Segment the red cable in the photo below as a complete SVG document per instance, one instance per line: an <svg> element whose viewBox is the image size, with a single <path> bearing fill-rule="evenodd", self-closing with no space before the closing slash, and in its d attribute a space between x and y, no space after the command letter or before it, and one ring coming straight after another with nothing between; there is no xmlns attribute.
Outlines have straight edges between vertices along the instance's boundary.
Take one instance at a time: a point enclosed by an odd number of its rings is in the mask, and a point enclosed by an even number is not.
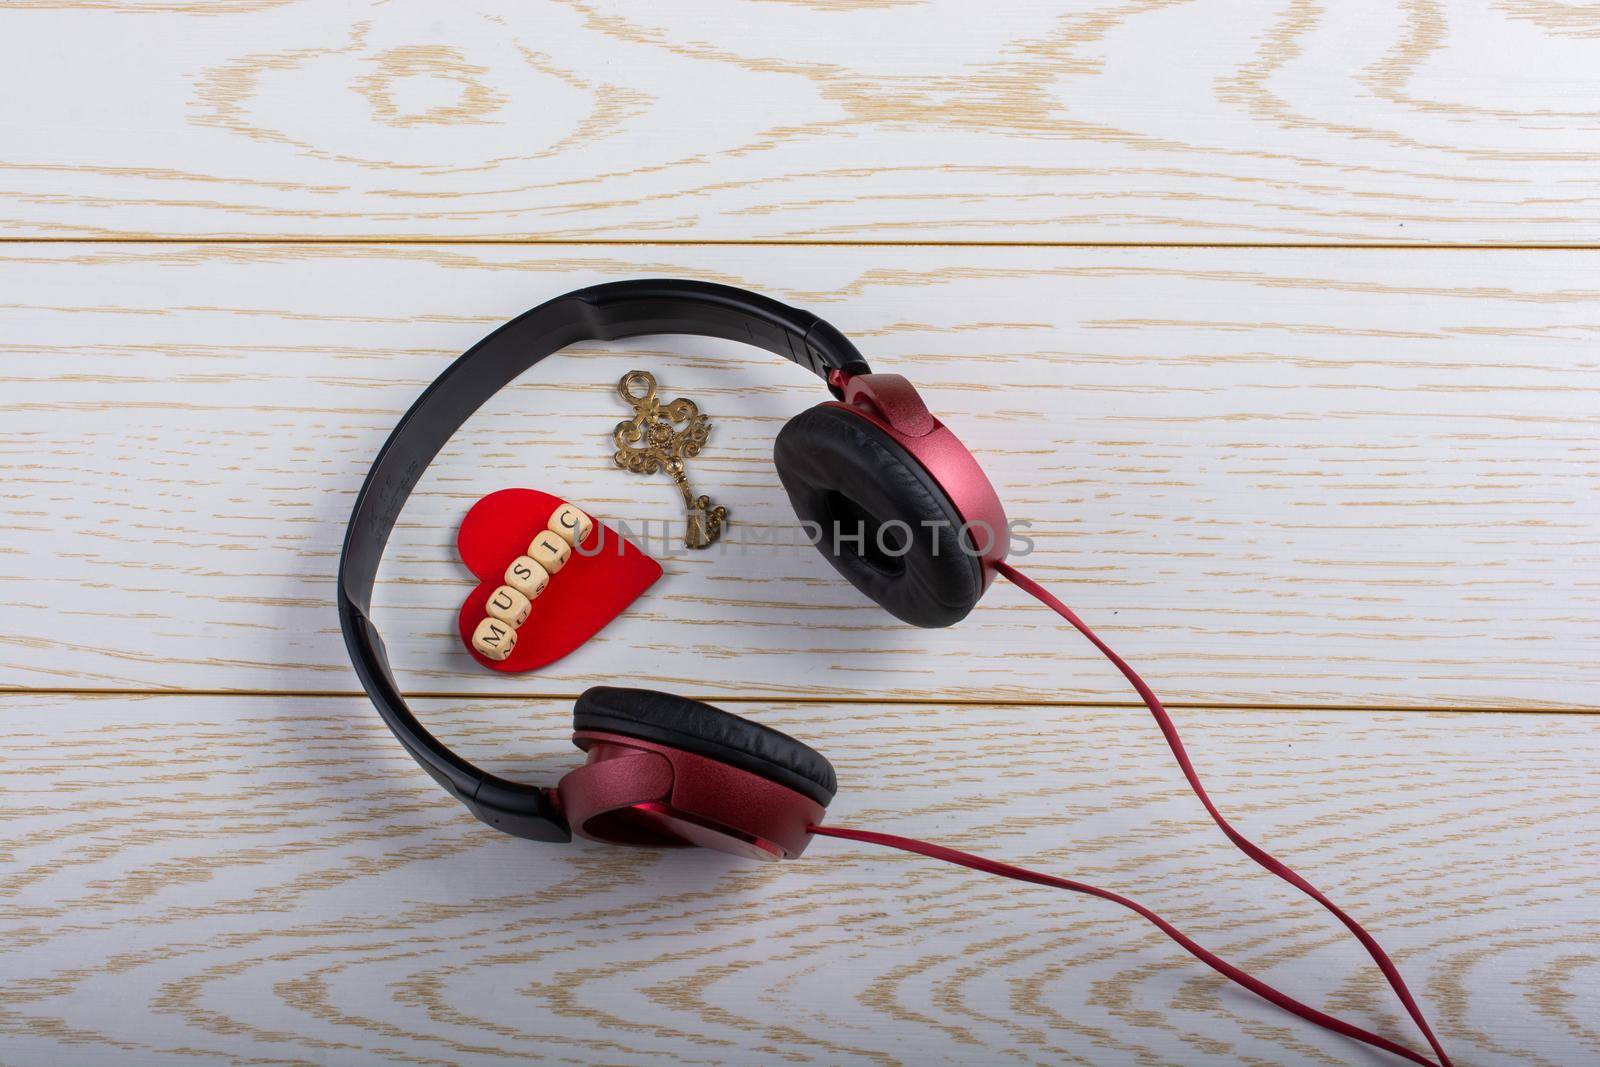
<svg viewBox="0 0 1600 1067"><path fill-rule="evenodd" d="M1363 927L1298 874L1240 834L1216 808L1200 782L1169 713L1139 675L1065 604L1006 562L1000 562L999 572L1066 620L1116 666L1141 697L1155 719L1192 790L1223 833L1252 860L1305 893L1334 915L1364 946L1438 1058L1434 1062L1386 1038L1326 1014L1279 991L1198 945L1160 916L1127 897L1083 883L1055 877L930 843L877 832L825 826L811 826L812 833L899 849L1003 877L1083 893L1110 901L1136 912L1209 967L1275 1005L1327 1029L1429 1067L1451 1067L1451 1063L1392 960Z"/></svg>
<svg viewBox="0 0 1600 1067"><path fill-rule="evenodd" d="M812 833L899 849L1002 877L1083 893L1119 904L1141 915L1195 957L1221 974L1279 1007L1330 1030L1367 1043L1427 1067L1440 1067L1432 1061L1390 1040L1326 1014L1279 991L1199 945L1159 915L1130 898L1088 884L1060 878L931 843L893 835L841 827L816 825L811 827ZM1449 1060L1441 1058L1440 1063L1448 1067Z"/></svg>

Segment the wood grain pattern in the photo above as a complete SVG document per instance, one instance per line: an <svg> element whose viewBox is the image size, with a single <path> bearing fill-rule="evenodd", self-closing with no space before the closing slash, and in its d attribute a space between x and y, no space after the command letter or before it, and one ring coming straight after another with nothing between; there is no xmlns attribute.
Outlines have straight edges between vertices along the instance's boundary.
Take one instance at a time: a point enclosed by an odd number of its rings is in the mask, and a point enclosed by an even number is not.
<svg viewBox="0 0 1600 1067"><path fill-rule="evenodd" d="M1172 701L1594 708L1600 665L1597 571L1600 253L1345 252L1308 260L1296 251L643 249L577 252L489 248L197 245L10 248L1 259L0 514L10 530L0 562L0 685L25 687L354 690L334 618L332 577L353 494L398 415L449 360L505 318L565 289L611 277L685 274L749 286L813 308L851 333L880 368L907 372L979 455L1036 545L1027 566L1062 589ZM454 529L469 503L493 489L527 483L652 533L669 574L620 621L570 658L513 683L519 691L571 695L603 676L707 695L1125 701L1122 680L1016 591L999 586L963 626L930 633L901 626L846 585L805 545L769 460L782 421L823 395L805 373L740 345L657 337L542 363L471 421L423 481L390 545L376 603L391 655L411 691L505 693L507 680L476 668L452 634L457 607L472 584L453 552ZM694 481L734 510L728 552L692 554L676 543L682 508L671 488L614 470L608 433L625 412L611 388L627 368L652 367L670 395L695 396L717 424Z"/></svg>
<svg viewBox="0 0 1600 1067"><path fill-rule="evenodd" d="M2 1064L906 1063L1338 1064L1371 1058L1228 987L1138 921L1107 906L826 840L794 865L515 842L474 823L411 764L355 691L333 613L332 575L355 488L398 415L450 359L503 320L555 293L607 278L680 274L757 288L832 318L880 368L908 373L979 455L1036 545L1026 569L1056 586L1175 702L1201 771L1234 819L1371 925L1408 973L1460 1065L1600 1061L1600 783L1595 718L1560 711L1600 709L1600 357L1600 16L1565 0L1200 2L577 0L7 0L0 11L0 1032ZM841 771L834 820L934 838L1129 891L1267 979L1380 1031L1411 1039L1398 1006L1334 922L1236 854L1208 823L1117 675L1016 591L998 587L964 626L930 633L893 624L802 546L769 458L773 434L820 392L793 368L733 344L659 338L581 349L522 378L456 435L400 519L375 596L390 653L430 728L501 774L551 781L572 764L566 696L602 678L708 695L815 743ZM622 621L553 669L511 681L474 668L452 633L470 579L451 547L459 516L483 492L524 483L645 531L668 574ZM717 426L693 481L734 510L728 552L678 548L676 494L610 467L611 382L638 365L702 404Z"/></svg>
<svg viewBox="0 0 1600 1067"><path fill-rule="evenodd" d="M413 766L360 699L231 697L61 698L0 696L0 1042L7 1064L224 1062L349 1063L647 1062L1256 1064L1360 1062L1360 1052L1226 986L1138 920L1094 900L1030 889L843 842L818 841L799 863L765 866L715 856L517 843L476 824ZM1600 926L1589 891L1600 848L1594 719L1576 715L1191 712L1181 717L1202 773L1244 830L1283 854L1379 933L1426 1001L1461 1064L1575 1064L1600 1057ZM833 821L925 835L1122 889L1165 912L1205 943L1304 996L1388 1033L1410 1036L1397 1005L1332 919L1237 855L1204 818L1142 710L815 705L739 708L813 742L840 768ZM567 706L553 701L426 702L423 717L465 753L527 780L553 779L573 763Z"/></svg>
<svg viewBox="0 0 1600 1067"><path fill-rule="evenodd" d="M310 0L13 0L0 9L0 40L15 107L0 168L0 232L18 236L258 236L742 240L1504 243L1599 243L1600 21L1592 6L1552 0L1244 3L836 0L822 3L465 2Z"/></svg>

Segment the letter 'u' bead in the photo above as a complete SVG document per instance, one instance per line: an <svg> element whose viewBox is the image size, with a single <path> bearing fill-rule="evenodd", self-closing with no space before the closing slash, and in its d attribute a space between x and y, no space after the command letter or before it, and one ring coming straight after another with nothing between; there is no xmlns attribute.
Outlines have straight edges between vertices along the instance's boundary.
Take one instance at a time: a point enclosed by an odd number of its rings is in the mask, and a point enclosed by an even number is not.
<svg viewBox="0 0 1600 1067"><path fill-rule="evenodd" d="M558 572L566 563L571 553L571 547L565 539L553 532L546 530L538 534L533 540L528 549L528 556L551 574Z"/></svg>
<svg viewBox="0 0 1600 1067"><path fill-rule="evenodd" d="M552 514L547 528L561 537L574 547L578 546L586 539L593 528L593 521L583 512L569 504L564 503Z"/></svg>
<svg viewBox="0 0 1600 1067"><path fill-rule="evenodd" d="M525 555L514 560L507 569L504 576L505 583L531 600L538 597L542 593L549 581L549 573L539 562Z"/></svg>
<svg viewBox="0 0 1600 1067"><path fill-rule="evenodd" d="M478 625L474 633L472 641L473 647L486 658L497 661L503 661L512 653L517 641L515 628L504 622L491 618L484 618Z"/></svg>
<svg viewBox="0 0 1600 1067"><path fill-rule="evenodd" d="M527 620L531 612L531 603L528 597L509 585L500 585L490 596L486 605L487 614L515 628L522 626Z"/></svg>

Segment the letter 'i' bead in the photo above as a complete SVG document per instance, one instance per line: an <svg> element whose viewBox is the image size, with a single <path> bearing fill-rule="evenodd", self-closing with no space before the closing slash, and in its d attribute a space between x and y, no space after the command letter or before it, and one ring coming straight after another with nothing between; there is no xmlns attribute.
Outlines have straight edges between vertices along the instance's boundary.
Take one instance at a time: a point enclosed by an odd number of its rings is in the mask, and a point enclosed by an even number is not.
<svg viewBox="0 0 1600 1067"><path fill-rule="evenodd" d="M564 503L552 514L547 528L561 537L574 547L579 545L587 538L593 527L593 521L585 514L570 504Z"/></svg>
<svg viewBox="0 0 1600 1067"><path fill-rule="evenodd" d="M486 610L489 616L506 623L514 628L519 627L526 622L531 612L531 601L520 592L508 585L501 585L493 592L487 601Z"/></svg>
<svg viewBox="0 0 1600 1067"><path fill-rule="evenodd" d="M474 633L472 641L473 647L486 658L497 661L504 661L514 649L517 640L515 628L504 622L491 618L484 618L478 625Z"/></svg>
<svg viewBox="0 0 1600 1067"><path fill-rule="evenodd" d="M571 547L565 539L546 529L536 536L528 547L528 557L552 574L558 572L566 563L571 553Z"/></svg>
<svg viewBox="0 0 1600 1067"><path fill-rule="evenodd" d="M504 576L505 583L531 600L538 597L548 584L549 572L536 561L528 556L519 556L507 569Z"/></svg>

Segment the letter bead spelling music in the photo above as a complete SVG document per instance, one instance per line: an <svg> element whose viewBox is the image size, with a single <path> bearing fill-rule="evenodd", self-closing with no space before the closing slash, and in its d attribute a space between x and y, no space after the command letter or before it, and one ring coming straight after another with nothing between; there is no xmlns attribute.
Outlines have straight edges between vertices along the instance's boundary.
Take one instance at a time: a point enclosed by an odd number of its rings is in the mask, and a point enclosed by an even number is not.
<svg viewBox="0 0 1600 1067"><path fill-rule="evenodd" d="M575 548L585 540L593 528L593 521L583 512L569 504L563 503L552 515L548 524L549 530L557 534Z"/></svg>
<svg viewBox="0 0 1600 1067"><path fill-rule="evenodd" d="M572 547L564 538L547 529L538 533L530 544L527 551L528 556L552 575L560 571L571 555Z"/></svg>
<svg viewBox="0 0 1600 1067"><path fill-rule="evenodd" d="M499 620L485 617L478 625L473 635L472 644L479 653L492 660L502 661L509 657L516 645L517 633L515 628Z"/></svg>
<svg viewBox="0 0 1600 1067"><path fill-rule="evenodd" d="M528 556L524 555L516 558L509 566L504 575L504 582L531 600L536 598L543 592L549 581L549 572L538 562Z"/></svg>
<svg viewBox="0 0 1600 1067"><path fill-rule="evenodd" d="M522 626L527 620L531 612L531 603L528 597L509 585L500 585L490 596L486 606L488 615L515 628Z"/></svg>

